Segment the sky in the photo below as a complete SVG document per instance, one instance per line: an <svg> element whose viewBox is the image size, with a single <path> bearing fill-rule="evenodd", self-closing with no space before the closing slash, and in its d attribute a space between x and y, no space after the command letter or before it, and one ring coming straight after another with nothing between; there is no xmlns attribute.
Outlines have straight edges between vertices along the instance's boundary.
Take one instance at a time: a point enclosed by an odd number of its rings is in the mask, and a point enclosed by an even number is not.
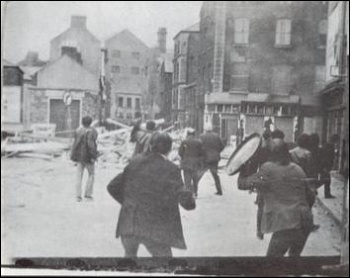
<svg viewBox="0 0 350 278"><path fill-rule="evenodd" d="M49 50L50 40L66 30L70 25L70 19L71 15L87 15L87 27L93 34L101 40L104 40L116 33L127 28L146 44L151 47L156 45L157 39L157 32L159 27L167 27L168 33L167 46L169 50L173 50L173 38L179 31L199 22L199 15L202 1L82 1L11 1L8 6L5 20L4 53L4 58L13 63L17 63L23 59L28 51L38 51L40 59L45 60L49 59Z"/></svg>

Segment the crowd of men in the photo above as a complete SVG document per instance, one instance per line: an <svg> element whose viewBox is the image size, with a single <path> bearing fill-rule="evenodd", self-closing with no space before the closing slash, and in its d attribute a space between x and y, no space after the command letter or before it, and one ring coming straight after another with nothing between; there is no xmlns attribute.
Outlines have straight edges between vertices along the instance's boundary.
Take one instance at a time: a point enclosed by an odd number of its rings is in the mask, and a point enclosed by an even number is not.
<svg viewBox="0 0 350 278"><path fill-rule="evenodd" d="M179 209L179 205L188 210L195 210L198 193L198 183L205 172L209 170L215 182L217 196L223 194L218 168L221 153L225 146L219 135L208 124L203 134L197 136L196 131L188 128L186 139L181 142L178 152L180 159L180 168L166 158L172 149L172 139L168 133L158 131L155 122L149 121L143 129L139 121L131 131L131 142L135 142L135 151L131 160L124 170L109 183L107 188L112 197L121 204L116 236L121 238L126 257L136 257L139 245L143 244L154 257L172 257L171 247L186 249ZM264 131L259 149L250 160L241 167L238 179L238 189L257 192L257 237L263 240L264 234L273 233L266 256L279 257L284 256L288 251L290 256L300 256L310 233L320 227L313 223L312 209L318 187L324 185L325 198L334 198L331 194L329 173L333 166L334 154L334 145L338 138L334 135L331 141L320 148L318 134L303 134L298 138L296 148L289 149L281 130ZM77 201L82 201L82 177L84 169L88 170L89 176L84 196L86 200L92 200L94 177L94 165L97 158L97 132L91 125L92 119L84 116L82 126L76 132L70 158L78 164L76 189Z"/></svg>

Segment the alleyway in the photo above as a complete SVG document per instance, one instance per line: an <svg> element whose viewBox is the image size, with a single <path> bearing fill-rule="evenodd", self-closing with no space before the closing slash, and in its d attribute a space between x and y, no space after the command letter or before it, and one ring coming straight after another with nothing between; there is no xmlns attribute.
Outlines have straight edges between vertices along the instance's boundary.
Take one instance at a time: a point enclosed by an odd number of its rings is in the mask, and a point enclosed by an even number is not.
<svg viewBox="0 0 350 278"><path fill-rule="evenodd" d="M26 158L2 159L1 183L2 195L2 258L23 256L38 257L75 257L79 256L88 257L123 257L123 251L120 240L115 238L115 229L120 207L108 194L106 190L106 184L122 169L116 169L114 165L98 164L97 171L94 202L76 203L74 195L75 168L65 157L49 161ZM255 236L256 205L254 204L255 194L237 190L236 177L228 177L222 170L220 174L223 184L224 196L216 196L214 184L211 176L207 173L203 178L199 186L199 196L196 210L188 212L181 209L184 233L188 249L184 250L173 249L174 256L264 256L267 249L269 235L261 242ZM339 248L340 234L339 229L327 215L317 206L314 210L316 223L321 225L321 229L311 235L303 254L306 256L339 255ZM139 251L139 256L149 256L142 246Z"/></svg>

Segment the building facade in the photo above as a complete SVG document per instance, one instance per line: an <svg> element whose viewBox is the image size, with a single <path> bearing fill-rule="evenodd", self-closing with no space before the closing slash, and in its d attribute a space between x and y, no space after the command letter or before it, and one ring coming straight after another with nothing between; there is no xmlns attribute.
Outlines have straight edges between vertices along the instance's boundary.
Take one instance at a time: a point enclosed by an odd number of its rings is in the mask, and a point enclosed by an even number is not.
<svg viewBox="0 0 350 278"><path fill-rule="evenodd" d="M99 89L98 82L98 78L74 59L67 55L63 55L61 58L48 64L37 72L37 84L28 88L29 94L29 115L31 124L51 124L55 126L56 136L69 136L81 123L82 117L89 115L95 119L98 117L98 95ZM69 94L71 99L70 105L66 105L64 98L64 94Z"/></svg>
<svg viewBox="0 0 350 278"><path fill-rule="evenodd" d="M84 16L71 16L71 22L70 27L65 31L50 41L50 61L54 61L58 59L65 54L69 56L74 59L87 69L97 76L100 74L101 56L101 43L87 28L87 18Z"/></svg>
<svg viewBox="0 0 350 278"><path fill-rule="evenodd" d="M172 103L172 98L173 76L173 57L172 53L167 55L164 55L162 61L161 59L159 78L160 82L159 89L160 112L158 116L159 118L163 118L167 123L171 123Z"/></svg>
<svg viewBox="0 0 350 278"><path fill-rule="evenodd" d="M188 28L179 32L174 38L174 55L173 66L174 70L173 77L172 108L172 121L178 123L178 126L182 128L187 126L191 126L195 128L198 126L197 122L195 118L197 114L193 109L197 106L194 104L189 104L187 101L196 95L197 90L196 81L197 83L198 63L199 33L199 24L196 24ZM195 99L193 99L194 103Z"/></svg>
<svg viewBox="0 0 350 278"><path fill-rule="evenodd" d="M255 132L262 133L265 128L279 128L286 132L286 141L294 141L303 130L321 133L321 122L320 103L317 92L324 85L325 67L325 57L327 26L327 1L205 1L202 8L200 25L201 47L199 62L199 79L198 84L199 90L205 94L205 112L204 123L211 123L216 131L220 133L222 137L229 140L231 136L236 136L242 128L245 135Z"/></svg>
<svg viewBox="0 0 350 278"><path fill-rule="evenodd" d="M2 127L3 129L11 132L15 132L23 130L24 114L24 93L23 86L24 74L20 67L13 64L5 60L3 62L3 86L2 90L1 111Z"/></svg>
<svg viewBox="0 0 350 278"><path fill-rule="evenodd" d="M111 85L111 117L122 122L129 123L133 120L142 117L145 112L144 103L144 97L147 87L147 80L145 64L147 60L149 49L144 43L128 30L124 30L124 31L117 33L105 42L105 46L108 54L106 74Z"/></svg>
<svg viewBox="0 0 350 278"><path fill-rule="evenodd" d="M349 70L348 59L348 53L349 3L346 1L330 1L328 13L328 17L329 21L328 28L327 51L326 56L326 79L327 83L323 90L321 90L322 102L324 113L323 143L329 141L332 135L338 135L339 139L337 143L338 154L335 163L335 169L342 171L349 167L347 165L348 149L347 151L348 141L348 113L348 74Z"/></svg>

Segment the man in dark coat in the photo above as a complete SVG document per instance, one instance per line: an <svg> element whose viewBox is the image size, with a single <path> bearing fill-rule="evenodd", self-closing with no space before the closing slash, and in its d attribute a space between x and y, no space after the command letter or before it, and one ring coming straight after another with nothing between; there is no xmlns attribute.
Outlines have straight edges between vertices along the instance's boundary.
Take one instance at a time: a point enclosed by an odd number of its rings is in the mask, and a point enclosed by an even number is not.
<svg viewBox="0 0 350 278"><path fill-rule="evenodd" d="M306 175L300 166L290 161L290 157L287 145L280 139L273 139L270 145L270 160L262 165L258 173L250 175L251 170L243 166L238 179L239 188L249 190L259 187L264 203L261 227L262 233L273 233L267 253L268 257L283 257L289 250L289 256L296 257L300 256L305 245L308 237L313 227L313 218L311 209L308 203L308 195L313 194L309 189L306 179Z"/></svg>
<svg viewBox="0 0 350 278"><path fill-rule="evenodd" d="M82 200L82 180L84 169L87 169L89 177L88 178L85 193L85 198L88 200L92 200L93 189L95 172L95 167L94 165L98 155L97 148L97 131L91 126L92 118L87 116L82 119L82 126L77 129L74 136L74 141L71 152L71 160L77 163L77 172L76 195L78 203Z"/></svg>
<svg viewBox="0 0 350 278"><path fill-rule="evenodd" d="M146 130L142 130L140 126L141 126L141 121L140 121L135 124L135 125L131 133L131 137L130 141L136 144L133 156L134 157L141 154L146 153L150 151L149 143L151 138L153 134L156 130L156 123L153 121L148 121L146 124Z"/></svg>
<svg viewBox="0 0 350 278"><path fill-rule="evenodd" d="M222 189L219 175L218 174L218 166L220 159L220 154L225 147L219 135L212 130L212 126L208 125L205 128L205 133L200 136L200 138L202 141L205 155L204 162L206 169L209 169L214 179L217 192L216 191L216 195L222 195Z"/></svg>
<svg viewBox="0 0 350 278"><path fill-rule="evenodd" d="M181 168L183 169L185 186L194 193L196 197L198 193L198 185L200 178L200 172L203 168L204 151L202 142L199 139L195 138L195 131L191 128L187 133L187 137L181 144L179 148L179 155L181 158Z"/></svg>
<svg viewBox="0 0 350 278"><path fill-rule="evenodd" d="M143 244L152 255L154 257L172 257L171 247L186 249L183 233L179 209L179 203L186 209L190 210L195 208L195 202L190 191L185 191L181 176L180 171L176 165L167 160L166 156L171 149L172 141L169 135L165 133L156 133L151 139L152 152L135 158L130 163L121 174L111 181L107 188L112 197L122 205L118 222L116 236L121 238L123 246L125 250L125 257L136 257L139 245Z"/></svg>

